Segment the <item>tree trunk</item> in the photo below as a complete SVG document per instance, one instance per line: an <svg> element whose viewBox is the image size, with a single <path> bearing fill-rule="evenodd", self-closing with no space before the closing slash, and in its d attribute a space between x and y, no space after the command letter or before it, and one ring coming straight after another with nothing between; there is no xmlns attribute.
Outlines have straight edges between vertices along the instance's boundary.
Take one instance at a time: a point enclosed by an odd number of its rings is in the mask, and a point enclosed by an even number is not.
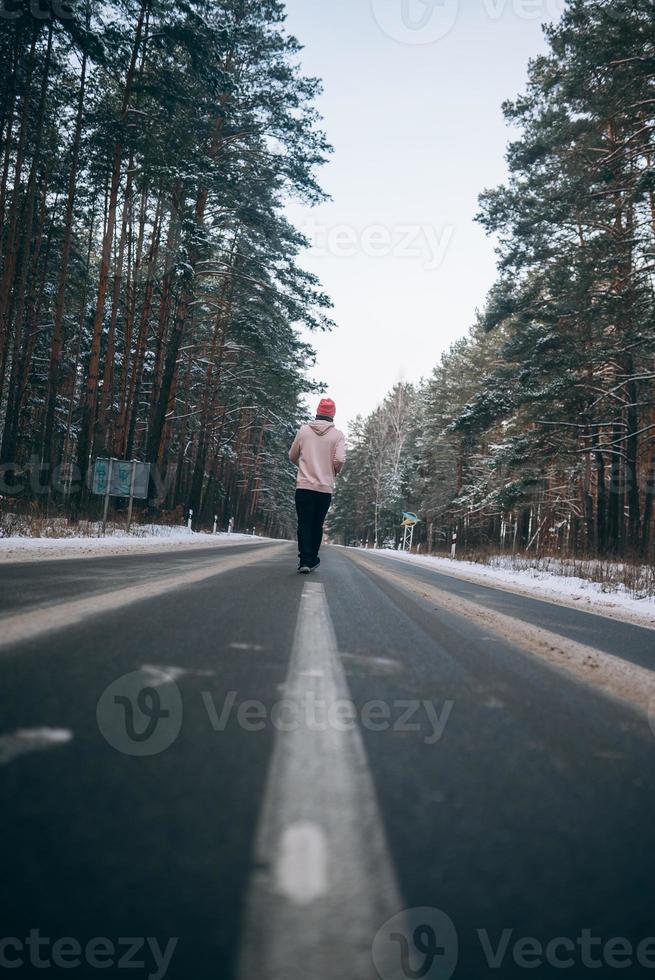
<svg viewBox="0 0 655 980"><path fill-rule="evenodd" d="M114 147L106 225L103 238L95 317L92 330L91 347L81 414L78 448L78 464L82 472L86 472L93 449L93 440L98 392L101 339L103 330L106 294L108 286L110 258L113 242L119 189L122 169L123 139L121 134ZM149 0L142 1L129 65L125 81L120 121L120 126L124 126L136 71L137 60L142 37L143 27Z"/></svg>
<svg viewBox="0 0 655 980"><path fill-rule="evenodd" d="M55 463L53 436L61 359L63 347L63 327L67 277L72 243L72 233L75 201L79 163L86 82L87 54L83 51L80 76L80 85L69 175L61 259L54 313L52 338L49 361L44 430L41 457L41 461L49 464L53 467ZM89 14L87 10L87 31L89 26Z"/></svg>

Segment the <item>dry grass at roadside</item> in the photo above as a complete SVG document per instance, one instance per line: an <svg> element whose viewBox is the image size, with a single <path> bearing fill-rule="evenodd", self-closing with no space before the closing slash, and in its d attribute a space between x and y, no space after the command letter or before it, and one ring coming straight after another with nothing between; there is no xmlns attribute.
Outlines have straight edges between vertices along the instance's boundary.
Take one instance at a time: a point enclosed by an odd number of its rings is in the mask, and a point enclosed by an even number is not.
<svg viewBox="0 0 655 980"><path fill-rule="evenodd" d="M655 598L655 566L649 563L634 561L619 561L595 558L565 558L553 556L529 556L522 554L512 555L473 551L459 554L457 558L494 568L523 572L560 576L566 578L577 578L596 583L602 592L613 593L624 591L634 599Z"/></svg>
<svg viewBox="0 0 655 980"><path fill-rule="evenodd" d="M75 524L64 517L56 517L46 518L39 515L7 513L0 515L0 538L15 537L41 539L96 538L102 535L102 523L98 521L81 520ZM149 536L155 533L165 533L165 530L153 531L153 525L133 523L129 533L131 537ZM108 522L105 536L126 535L126 517L120 522ZM167 525L178 532L186 531L186 525L178 523ZM158 522L157 528L166 528L164 520Z"/></svg>

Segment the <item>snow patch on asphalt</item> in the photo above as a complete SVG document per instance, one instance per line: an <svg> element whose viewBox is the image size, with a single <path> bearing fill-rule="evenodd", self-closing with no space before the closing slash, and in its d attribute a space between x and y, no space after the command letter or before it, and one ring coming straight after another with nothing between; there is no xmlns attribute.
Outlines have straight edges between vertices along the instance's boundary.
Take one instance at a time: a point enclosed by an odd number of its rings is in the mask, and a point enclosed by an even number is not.
<svg viewBox="0 0 655 980"><path fill-rule="evenodd" d="M74 733L68 729L59 729L44 727L32 729L19 729L13 733L0 737L0 765L5 765L20 756L34 752L56 747L71 742Z"/></svg>
<svg viewBox="0 0 655 980"><path fill-rule="evenodd" d="M183 678L188 676L203 677L210 677L214 676L214 671L208 670L201 670L201 671L174 666L144 665L141 668L147 682L152 687L159 687L165 684L174 683Z"/></svg>
<svg viewBox="0 0 655 980"><path fill-rule="evenodd" d="M435 571L484 585L501 588L535 598L548 600L612 618L627 621L645 627L655 628L655 598L632 598L620 584L611 592L603 591L599 583L576 577L567 577L532 568L519 570L502 566L502 557L492 566L435 556L424 556L400 552L389 549L380 549L366 553L388 559L422 565Z"/></svg>

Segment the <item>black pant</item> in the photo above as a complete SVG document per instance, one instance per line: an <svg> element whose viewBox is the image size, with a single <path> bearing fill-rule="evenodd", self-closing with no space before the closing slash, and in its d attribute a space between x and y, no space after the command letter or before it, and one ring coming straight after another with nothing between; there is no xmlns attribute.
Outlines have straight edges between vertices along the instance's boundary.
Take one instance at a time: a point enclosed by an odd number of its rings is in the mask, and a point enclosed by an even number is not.
<svg viewBox="0 0 655 980"><path fill-rule="evenodd" d="M301 565L312 565L318 556L323 534L323 526L325 518L331 503L331 494L304 489L297 489L295 499L298 522L298 535L299 557Z"/></svg>

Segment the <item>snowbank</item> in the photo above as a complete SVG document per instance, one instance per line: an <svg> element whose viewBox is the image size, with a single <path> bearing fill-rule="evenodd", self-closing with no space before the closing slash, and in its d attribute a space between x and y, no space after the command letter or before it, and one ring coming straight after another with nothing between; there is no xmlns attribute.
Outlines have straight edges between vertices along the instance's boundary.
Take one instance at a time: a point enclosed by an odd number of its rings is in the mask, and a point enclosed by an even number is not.
<svg viewBox="0 0 655 980"><path fill-rule="evenodd" d="M239 544L253 544L262 543L270 539L247 534L220 532L215 534L189 531L186 527L179 527L164 525L135 525L128 535L124 529L108 528L106 537L100 536L100 525L88 525L86 535L28 537L24 536L0 537L0 562L25 561L127 554L198 548L217 547Z"/></svg>
<svg viewBox="0 0 655 980"><path fill-rule="evenodd" d="M473 562L442 557L408 554L389 549L382 549L373 552L383 558L423 565L436 571L474 582L573 607L648 627L655 628L655 597L634 598L620 583L608 591L607 586L582 578L531 567L517 569L512 567L512 558L495 557L490 566Z"/></svg>

